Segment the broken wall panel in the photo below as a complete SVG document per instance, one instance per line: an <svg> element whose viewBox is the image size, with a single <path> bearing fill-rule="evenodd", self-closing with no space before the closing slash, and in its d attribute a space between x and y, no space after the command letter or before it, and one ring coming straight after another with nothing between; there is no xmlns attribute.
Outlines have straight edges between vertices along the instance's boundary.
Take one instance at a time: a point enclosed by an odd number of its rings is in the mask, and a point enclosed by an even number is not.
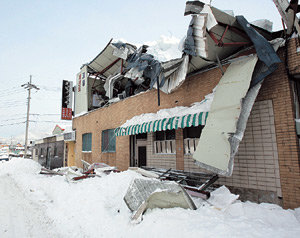
<svg viewBox="0 0 300 238"><path fill-rule="evenodd" d="M180 87L183 83L185 81L188 69L189 61L189 56L187 55L185 55L181 61L180 65L175 68L175 71L167 77L165 77L165 82L163 86L161 87L160 88L161 91L168 94L173 92ZM153 87L156 88L157 88L157 83L155 83ZM160 77L160 83L162 79Z"/></svg>
<svg viewBox="0 0 300 238"><path fill-rule="evenodd" d="M298 0L291 0L290 2L287 0L273 0L273 1L277 8L287 28L287 35L291 35L292 34L294 30L293 28L295 28L298 34L300 34L300 28L298 20L298 18L296 15L297 12L299 7L298 6Z"/></svg>
<svg viewBox="0 0 300 238"><path fill-rule="evenodd" d="M236 126L241 110L241 103L247 92L252 78L253 71L258 59L256 55L254 55L235 62L230 65L224 75L221 79L217 87L211 109L207 119L206 125L202 132L199 143L193 157L196 161L227 173L230 159L231 149L229 140L230 136L236 132Z"/></svg>
<svg viewBox="0 0 300 238"><path fill-rule="evenodd" d="M124 197L124 200L128 207L132 211L137 211L142 204L146 202L149 203L146 207L153 208L157 207L160 208L166 208L179 207L196 210L196 207L193 201L184 189L180 185L175 182L169 181L162 181L155 179L149 179L135 178L129 187ZM152 198L153 193L159 196L155 198Z"/></svg>

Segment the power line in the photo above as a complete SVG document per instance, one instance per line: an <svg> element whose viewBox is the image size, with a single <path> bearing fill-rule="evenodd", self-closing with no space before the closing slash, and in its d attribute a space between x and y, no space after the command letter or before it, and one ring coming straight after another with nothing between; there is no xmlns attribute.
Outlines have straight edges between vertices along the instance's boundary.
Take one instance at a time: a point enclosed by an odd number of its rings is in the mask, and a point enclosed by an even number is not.
<svg viewBox="0 0 300 238"><path fill-rule="evenodd" d="M0 109L5 109L12 108L21 107L22 105L22 107L27 104L25 103L22 104L12 105L0 107Z"/></svg>
<svg viewBox="0 0 300 238"><path fill-rule="evenodd" d="M62 121L58 121L48 120L40 121L30 120L30 122L39 123L56 123L67 124L71 124L71 122Z"/></svg>
<svg viewBox="0 0 300 238"><path fill-rule="evenodd" d="M26 121L22 121L24 122L19 122L7 124L0 124L0 127L9 126L13 125L17 125L26 123Z"/></svg>
<svg viewBox="0 0 300 238"><path fill-rule="evenodd" d="M60 92L61 90L61 88L59 87L53 87L49 86L39 85L39 86L42 90L56 92Z"/></svg>
<svg viewBox="0 0 300 238"><path fill-rule="evenodd" d="M1 121L3 122L8 121L13 121L22 119L26 119L26 117L19 117L21 118L16 118L10 119L0 120Z"/></svg>
<svg viewBox="0 0 300 238"><path fill-rule="evenodd" d="M1 89L0 88L0 93L3 92L11 91L12 90L19 89L19 87L17 86L15 86L11 88Z"/></svg>
<svg viewBox="0 0 300 238"><path fill-rule="evenodd" d="M59 116L62 114L54 114L48 113L46 114L29 114L31 115L44 116Z"/></svg>
<svg viewBox="0 0 300 238"><path fill-rule="evenodd" d="M8 115L5 117L12 117L16 116L25 115L27 113L17 113L19 114Z"/></svg>
<svg viewBox="0 0 300 238"><path fill-rule="evenodd" d="M59 116L62 114L50 113L44 113L46 114L40 113L31 113L28 115L33 116ZM26 115L26 113L19 113L15 114L9 115L0 116L3 118L13 118L11 117ZM10 120L15 120L14 118L12 119L7 119ZM0 120L0 121L4 121L5 120Z"/></svg>

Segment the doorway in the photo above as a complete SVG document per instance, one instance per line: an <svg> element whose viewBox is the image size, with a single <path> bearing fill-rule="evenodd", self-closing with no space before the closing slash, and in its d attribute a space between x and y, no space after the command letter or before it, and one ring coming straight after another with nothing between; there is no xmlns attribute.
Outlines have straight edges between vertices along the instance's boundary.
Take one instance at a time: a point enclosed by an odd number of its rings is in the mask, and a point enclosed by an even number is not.
<svg viewBox="0 0 300 238"><path fill-rule="evenodd" d="M132 161L132 165L135 167L147 166L147 134L145 133L146 134L141 134L133 136L132 141L131 152L133 160Z"/></svg>
<svg viewBox="0 0 300 238"><path fill-rule="evenodd" d="M138 146L138 167L146 166L147 165L146 150L146 146Z"/></svg>
<svg viewBox="0 0 300 238"><path fill-rule="evenodd" d="M50 168L51 160L51 148L49 147L47 147L46 156L46 167L49 168Z"/></svg>

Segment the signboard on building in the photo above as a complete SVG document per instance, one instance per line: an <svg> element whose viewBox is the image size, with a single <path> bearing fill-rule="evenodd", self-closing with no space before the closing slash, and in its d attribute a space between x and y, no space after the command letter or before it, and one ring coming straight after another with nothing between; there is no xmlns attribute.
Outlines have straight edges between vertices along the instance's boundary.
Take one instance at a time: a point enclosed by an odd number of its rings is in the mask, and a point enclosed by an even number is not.
<svg viewBox="0 0 300 238"><path fill-rule="evenodd" d="M62 89L62 104L61 119L64 120L72 120L72 110L73 92L73 82L71 81L63 80Z"/></svg>
<svg viewBox="0 0 300 238"><path fill-rule="evenodd" d="M87 66L83 66L85 67L82 67L80 72L77 74L76 81L75 100L75 106L74 108L75 112L75 116L77 115L88 111L88 83Z"/></svg>

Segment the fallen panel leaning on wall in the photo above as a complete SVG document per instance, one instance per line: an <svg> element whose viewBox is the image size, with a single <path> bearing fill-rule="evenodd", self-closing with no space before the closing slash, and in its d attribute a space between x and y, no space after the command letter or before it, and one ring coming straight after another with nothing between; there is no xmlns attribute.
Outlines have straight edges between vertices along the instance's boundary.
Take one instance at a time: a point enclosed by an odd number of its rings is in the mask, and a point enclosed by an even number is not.
<svg viewBox="0 0 300 238"><path fill-rule="evenodd" d="M233 170L234 158L238 151L239 145L244 135L245 129L246 131L247 122L254 104L261 87L264 80L261 80L253 86L250 86L250 88L246 96L243 100L241 114L237 123L237 129L234 135L230 138L231 150L230 160L228 168L229 168L227 173L222 174L226 176L231 176ZM256 79L268 74L265 73L273 71L268 68L267 64L260 60L259 60L255 67L252 77L251 85L254 83L252 82L257 80ZM280 46L284 43L284 39L279 38L270 42L274 50L277 51ZM270 57L269 61L273 61L272 57ZM219 171L214 171L217 173Z"/></svg>
<svg viewBox="0 0 300 238"><path fill-rule="evenodd" d="M245 97L248 91L252 77L253 71L258 59L256 55L253 55L235 62L230 65L217 86L214 99L212 103L211 109L209 114L198 145L193 157L198 162L207 166L215 168L227 174L230 159L231 151L231 147L229 139L236 131L237 126L237 122L240 116L242 99Z"/></svg>

